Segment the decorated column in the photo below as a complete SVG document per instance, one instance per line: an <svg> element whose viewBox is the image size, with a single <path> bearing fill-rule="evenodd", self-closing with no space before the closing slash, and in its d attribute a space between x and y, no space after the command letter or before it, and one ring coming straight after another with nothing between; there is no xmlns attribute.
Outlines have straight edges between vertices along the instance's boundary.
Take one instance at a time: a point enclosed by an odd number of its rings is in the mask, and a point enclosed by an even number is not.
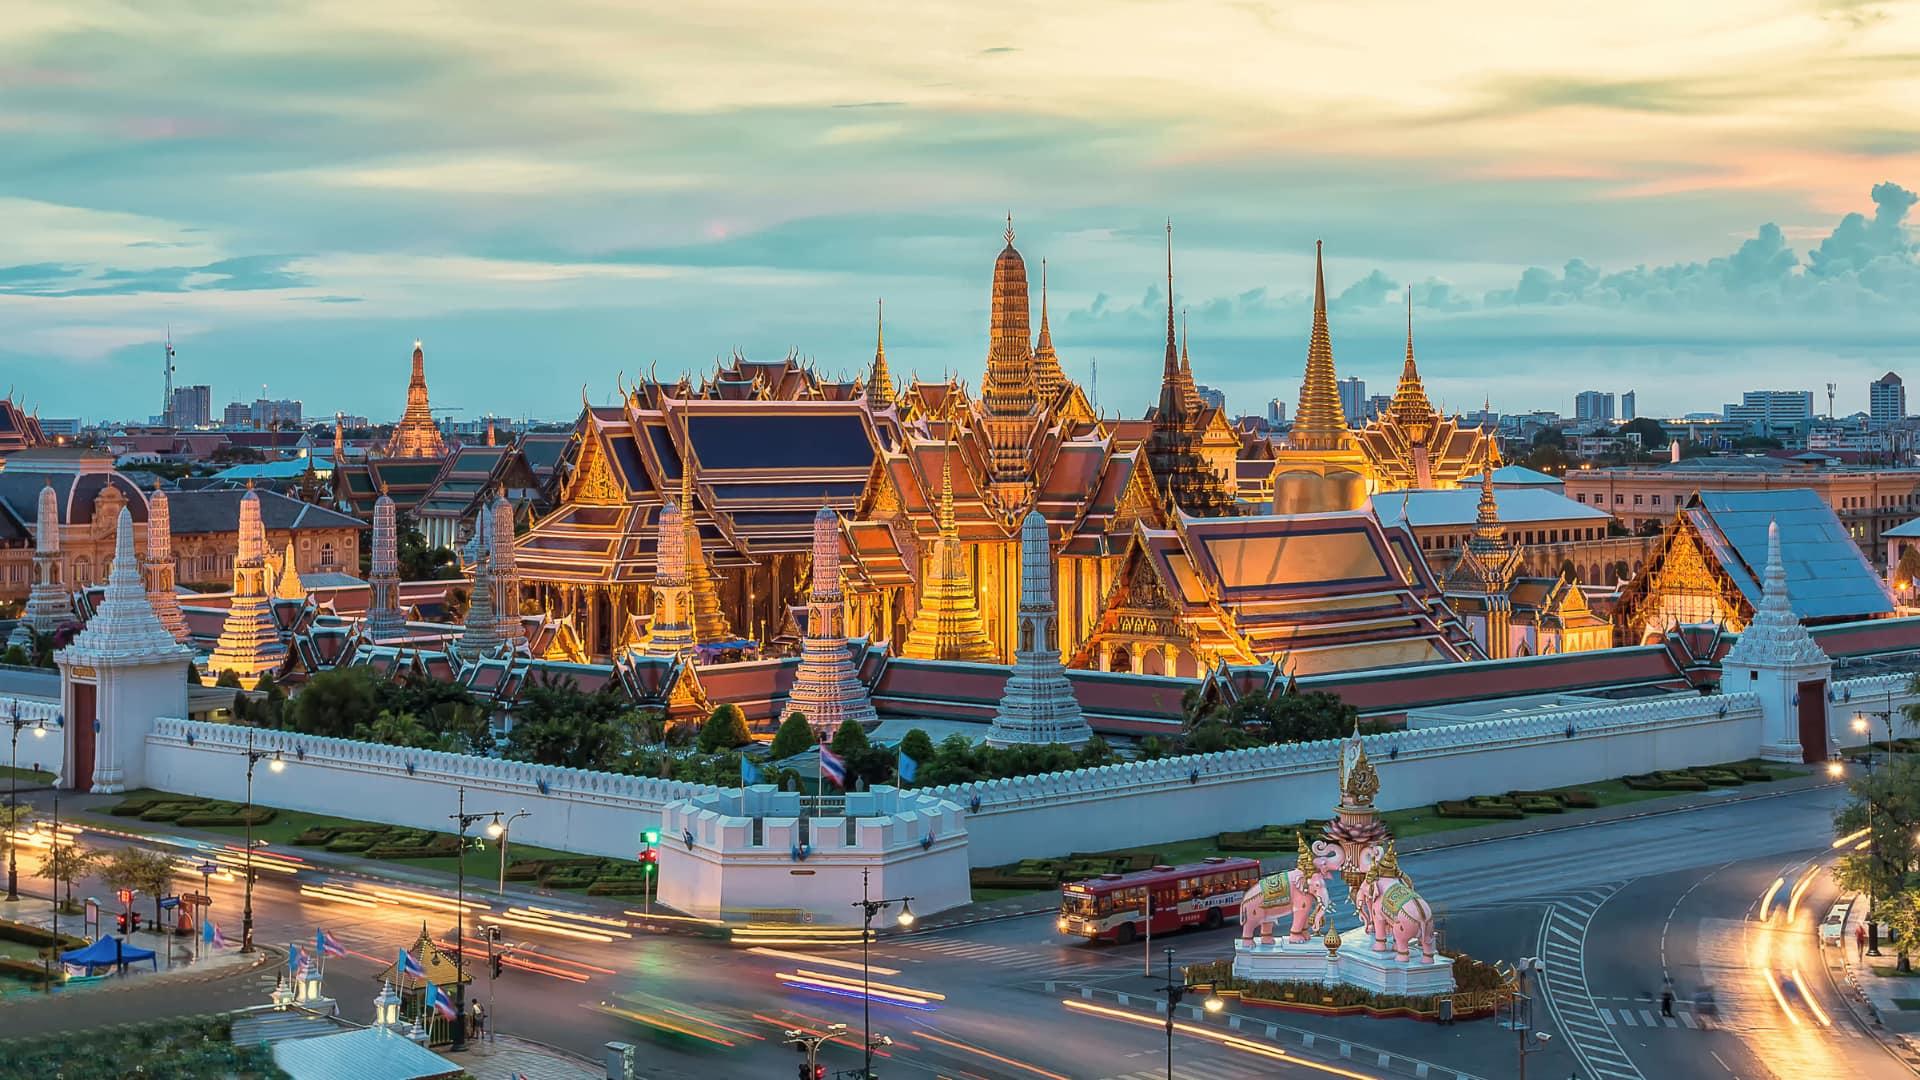
<svg viewBox="0 0 1920 1080"><path fill-rule="evenodd" d="M272 610L272 597L269 590L265 535L258 496L250 484L239 504L237 551L234 563L234 589L218 641L208 662L208 670L216 674L232 670L245 682L252 683L260 674L279 670L288 653Z"/></svg>
<svg viewBox="0 0 1920 1080"><path fill-rule="evenodd" d="M375 639L397 635L405 630L405 622L398 606L398 594L397 515L395 505L383 484L374 508L371 559L371 604L365 616L366 631Z"/></svg>
<svg viewBox="0 0 1920 1080"><path fill-rule="evenodd" d="M797 711L805 715L811 728L822 738L830 737L844 721L874 722L877 714L852 662L845 635L845 601L841 590L839 569L840 541L837 516L824 505L815 515L813 563L806 634L794 683L782 715Z"/></svg>
<svg viewBox="0 0 1920 1080"><path fill-rule="evenodd" d="M652 591L652 615L650 635L643 651L649 656L676 657L692 655L695 642L686 550L687 536L680 504L670 499L662 508L657 525L656 570Z"/></svg>
<svg viewBox="0 0 1920 1080"><path fill-rule="evenodd" d="M491 515L492 550L491 555L491 591L501 639L511 645L525 640L525 631L521 616L521 597L514 541L514 510L511 502L502 493L482 512Z"/></svg>
<svg viewBox="0 0 1920 1080"><path fill-rule="evenodd" d="M117 523L116 551L102 605L82 632L54 657L61 671L66 750L61 786L72 790L113 793L144 786L146 738L156 717L186 717L187 668L193 657L193 649L176 641L159 619L148 600L134 548L132 514L123 507Z"/></svg>
<svg viewBox="0 0 1920 1080"><path fill-rule="evenodd" d="M1016 656L999 708L985 740L991 745L1063 743L1078 748L1092 737L1062 665L1058 636L1052 557L1045 519L1037 512L1029 512L1022 525L1022 588L1018 616Z"/></svg>
<svg viewBox="0 0 1920 1080"><path fill-rule="evenodd" d="M38 496L35 531L36 542L32 565L33 578L24 612L8 642L30 648L33 634L50 635L63 624L73 619L72 597L65 584L60 555L60 525L58 496L49 478Z"/></svg>
<svg viewBox="0 0 1920 1080"><path fill-rule="evenodd" d="M176 568L171 549L170 504L167 496L157 483L148 503L147 551L142 568L150 604L161 623L177 641L186 641L188 630L176 591Z"/></svg>

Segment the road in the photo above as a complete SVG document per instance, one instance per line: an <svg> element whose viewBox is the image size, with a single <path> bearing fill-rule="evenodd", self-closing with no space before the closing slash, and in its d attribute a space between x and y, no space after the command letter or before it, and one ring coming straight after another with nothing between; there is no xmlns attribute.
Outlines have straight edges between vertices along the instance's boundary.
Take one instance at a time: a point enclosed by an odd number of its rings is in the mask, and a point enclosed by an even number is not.
<svg viewBox="0 0 1920 1080"><path fill-rule="evenodd" d="M1859 1078L1904 1075L1873 1042L1853 1032L1812 942L1810 912L1825 913L1830 888L1809 884L1788 928L1784 908L1808 861L1826 856L1835 788L1404 855L1401 862L1443 916L1448 946L1488 959L1544 958L1538 1024L1556 1037L1527 1067L1537 1077L1801 1076L1844 1070ZM847 1023L857 1043L862 1022L859 947L770 944L759 950L621 919L616 927L522 910L507 931L514 964L491 986L481 963L475 989L503 1030L593 1056L609 1039L635 1043L645 1077L797 1076L799 1057L780 1043L783 1029ZM872 1029L895 1040L874 1062L880 1076L1143 1079L1165 1075L1166 1034L1152 1008L1164 945L1183 963L1229 955L1234 930L1179 934L1153 944L1156 976L1143 975L1147 947L1091 947L1061 940L1043 915L882 938L872 946ZM1174 1046L1176 1077L1393 1076L1515 1075L1515 1034L1486 1021L1452 1026L1317 1017L1235 1006L1244 1017L1236 1034L1223 1017L1181 1022ZM369 1018L376 973L426 925L444 940L454 920L443 898L397 893L368 902L371 883L310 871L294 876L265 872L254 894L259 942L307 942L324 926L352 952L328 962L327 987L350 1018ZM1669 1023L1654 999L1664 970L1687 997L1702 980L1717 986L1721 1015L1699 1019L1685 1001ZM214 883L215 910L228 939L238 939L239 882ZM830 1074L859 1068L857 1048L835 1044L822 1055ZM1779 1006L1758 971L1801 972ZM1786 879L1763 924L1760 895L1777 876ZM607 911L556 897L552 910ZM508 906L482 892L492 918ZM606 931L611 941L570 936Z"/></svg>

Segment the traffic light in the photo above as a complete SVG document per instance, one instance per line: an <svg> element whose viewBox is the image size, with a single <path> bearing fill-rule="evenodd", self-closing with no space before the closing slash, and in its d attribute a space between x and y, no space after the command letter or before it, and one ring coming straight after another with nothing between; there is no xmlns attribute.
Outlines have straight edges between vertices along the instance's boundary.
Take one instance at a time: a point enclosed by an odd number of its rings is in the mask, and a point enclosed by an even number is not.
<svg viewBox="0 0 1920 1080"><path fill-rule="evenodd" d="M124 912L116 914L116 925L118 932L124 935L128 932L128 914Z"/></svg>
<svg viewBox="0 0 1920 1080"><path fill-rule="evenodd" d="M658 851L651 849L639 852L639 861L644 876L650 876L658 872Z"/></svg>
<svg viewBox="0 0 1920 1080"><path fill-rule="evenodd" d="M643 842L650 847L657 844L660 838L660 834L658 830L645 830L642 835Z"/></svg>
<svg viewBox="0 0 1920 1080"><path fill-rule="evenodd" d="M825 1080L827 1070L824 1065L810 1066L802 1062L798 1067L798 1074L799 1080Z"/></svg>
<svg viewBox="0 0 1920 1080"><path fill-rule="evenodd" d="M503 968L502 956L498 953L495 953L490 956L490 965L491 977L497 978L501 975Z"/></svg>

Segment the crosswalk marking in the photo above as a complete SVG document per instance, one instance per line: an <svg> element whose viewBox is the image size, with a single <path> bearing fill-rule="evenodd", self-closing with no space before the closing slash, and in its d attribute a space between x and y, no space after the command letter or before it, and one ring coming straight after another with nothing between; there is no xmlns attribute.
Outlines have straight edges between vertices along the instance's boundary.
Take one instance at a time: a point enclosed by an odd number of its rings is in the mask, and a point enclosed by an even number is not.
<svg viewBox="0 0 1920 1080"><path fill-rule="evenodd" d="M1638 1022L1636 1021L1632 1012L1627 1010L1622 1010L1620 1016L1623 1023L1628 1026L1638 1026Z"/></svg>
<svg viewBox="0 0 1920 1080"><path fill-rule="evenodd" d="M1688 1028L1697 1030L1699 1026L1690 1012L1682 1012L1677 1015L1681 1023Z"/></svg>

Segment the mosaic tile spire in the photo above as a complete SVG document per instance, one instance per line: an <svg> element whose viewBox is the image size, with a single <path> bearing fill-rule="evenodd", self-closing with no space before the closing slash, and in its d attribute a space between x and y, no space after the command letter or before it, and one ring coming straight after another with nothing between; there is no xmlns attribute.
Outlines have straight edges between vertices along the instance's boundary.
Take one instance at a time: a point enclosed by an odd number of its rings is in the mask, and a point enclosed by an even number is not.
<svg viewBox="0 0 1920 1080"><path fill-rule="evenodd" d="M503 641L512 644L525 640L525 630L521 615L521 593L514 542L515 528L515 513L512 503L501 493L481 513L491 514L491 534L493 541L491 553L491 592L498 622L498 633Z"/></svg>
<svg viewBox="0 0 1920 1080"><path fill-rule="evenodd" d="M679 503L670 499L662 508L657 525L656 573L652 589L652 618L651 633L643 651L648 655L667 657L691 655L695 644L687 566L687 533Z"/></svg>
<svg viewBox="0 0 1920 1080"><path fill-rule="evenodd" d="M806 634L802 644L801 659L783 714L798 711L805 715L812 730L823 739L829 737L848 719L863 723L877 720L875 709L853 663L845 634L845 604L840 582L840 536L837 515L825 505L815 514L813 532L813 561Z"/></svg>
<svg viewBox="0 0 1920 1080"><path fill-rule="evenodd" d="M412 355L412 370L407 392L406 408L387 445L387 456L406 458L443 457L447 452L443 438L432 417L424 368L424 350L421 342L416 340Z"/></svg>
<svg viewBox="0 0 1920 1080"><path fill-rule="evenodd" d="M376 639L397 635L405 630L405 619L399 608L398 530L396 505L383 485L374 506L370 582L372 593L370 606L365 617L365 629Z"/></svg>
<svg viewBox="0 0 1920 1080"><path fill-rule="evenodd" d="M9 639L10 644L31 645L32 633L51 634L61 625L74 619L72 597L64 582L60 551L59 499L49 477L42 488L37 500L32 583L23 616Z"/></svg>
<svg viewBox="0 0 1920 1080"><path fill-rule="evenodd" d="M142 563L143 574L150 604L156 616L176 641L186 641L189 632L176 592L176 566L171 549L170 500L157 483L148 501L147 554Z"/></svg>
<svg viewBox="0 0 1920 1080"><path fill-rule="evenodd" d="M989 451L990 473L994 484L1018 488L1029 483L1028 445L1039 416L1039 397L1034 377L1028 282L1023 258L1013 245L1014 233L1009 214L1003 248L995 262L991 300L990 344L981 402Z"/></svg>
<svg viewBox="0 0 1920 1080"><path fill-rule="evenodd" d="M686 541L687 579L692 598L693 624L696 641L705 644L728 641L734 637L729 621L721 607L716 581L706 557L695 516L694 486L692 471L687 462L682 461L681 505Z"/></svg>
<svg viewBox="0 0 1920 1080"><path fill-rule="evenodd" d="M221 632L208 664L208 671L219 673L233 670L244 679L280 669L287 653L274 615L269 587L265 536L258 495L250 485L240 502L233 593Z"/></svg>
<svg viewBox="0 0 1920 1080"><path fill-rule="evenodd" d="M475 548L476 552L474 572L468 607L457 645L459 653L470 660L490 656L499 653L502 644L492 598L491 558L493 543L491 514L483 512L476 516Z"/></svg>
<svg viewBox="0 0 1920 1080"><path fill-rule="evenodd" d="M1092 737L1062 664L1058 635L1058 619L1051 548L1045 519L1037 512L1029 512L1022 525L1022 568L1016 656L999 708L985 739L990 745L1063 743L1077 748Z"/></svg>

